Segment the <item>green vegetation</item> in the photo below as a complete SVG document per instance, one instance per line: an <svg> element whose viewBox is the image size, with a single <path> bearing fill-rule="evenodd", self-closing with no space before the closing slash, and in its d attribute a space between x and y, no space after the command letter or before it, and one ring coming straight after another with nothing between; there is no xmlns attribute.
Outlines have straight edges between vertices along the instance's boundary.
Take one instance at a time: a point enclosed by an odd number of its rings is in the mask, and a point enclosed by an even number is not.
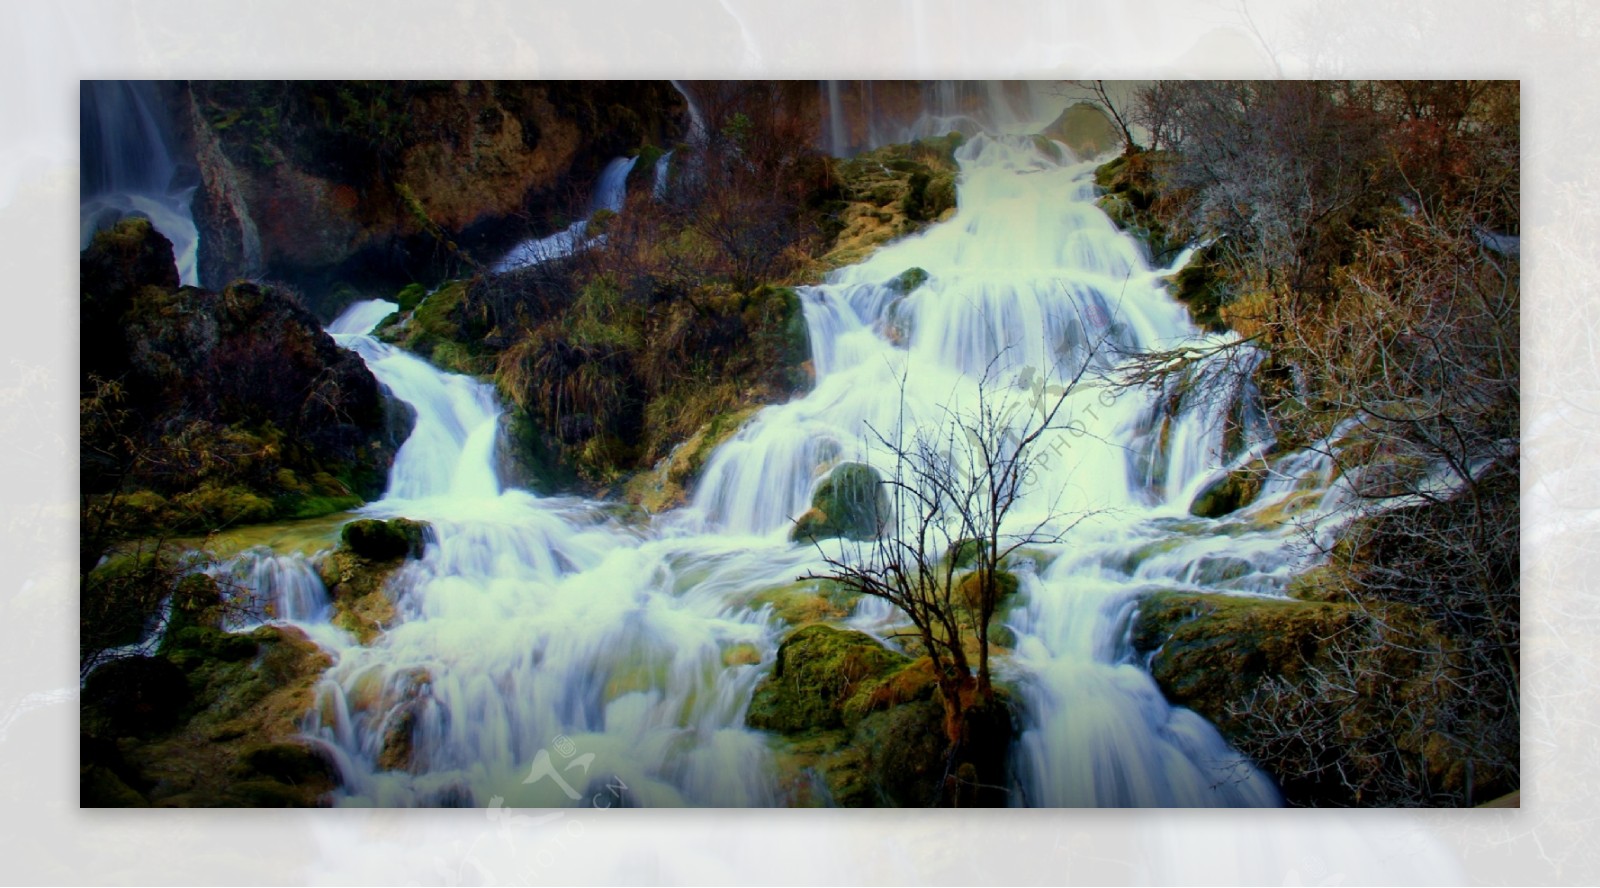
<svg viewBox="0 0 1600 888"><path fill-rule="evenodd" d="M748 725L783 735L777 742L780 777L797 803L813 803L798 775L804 770L820 775L834 805L853 806L1004 805L1005 752L1013 733L1008 698L1002 693L991 708L969 714L969 741L955 760L946 741L946 713L932 660L895 654L864 633L811 624L792 632L782 643L772 672L757 689L747 716Z"/></svg>

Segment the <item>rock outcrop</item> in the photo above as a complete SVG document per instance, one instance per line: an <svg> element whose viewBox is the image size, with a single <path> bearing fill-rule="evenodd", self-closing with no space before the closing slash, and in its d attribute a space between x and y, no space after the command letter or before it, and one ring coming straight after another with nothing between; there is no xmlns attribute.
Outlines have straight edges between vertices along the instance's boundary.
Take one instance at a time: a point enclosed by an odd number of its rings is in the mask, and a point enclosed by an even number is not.
<svg viewBox="0 0 1600 888"><path fill-rule="evenodd" d="M216 291L179 286L170 243L144 219L130 218L99 234L82 255L82 477L84 492L93 498L118 494L116 515L106 515L108 536L171 530L190 534L242 522L311 516L350 507L381 491L396 442L379 384L357 355L337 346L291 292L240 280Z"/></svg>
<svg viewBox="0 0 1600 888"><path fill-rule="evenodd" d="M187 115L202 181L195 203L201 280L211 286L258 273L289 282L314 297L313 307L326 318L338 311L333 287L342 281L383 296L411 279L438 280L445 270L494 260L493 253L530 234L528 212L578 209L607 160L651 144L669 144L684 131L682 97L666 82L407 81L403 82L197 81L190 84ZM533 218L535 229L556 228L558 219Z"/></svg>

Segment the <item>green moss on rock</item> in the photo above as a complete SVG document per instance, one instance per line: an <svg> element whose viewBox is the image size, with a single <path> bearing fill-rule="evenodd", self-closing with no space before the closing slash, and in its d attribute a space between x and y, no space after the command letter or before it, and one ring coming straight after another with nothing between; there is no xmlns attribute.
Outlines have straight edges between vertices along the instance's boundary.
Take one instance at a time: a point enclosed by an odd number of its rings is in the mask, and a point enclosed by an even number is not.
<svg viewBox="0 0 1600 888"><path fill-rule="evenodd" d="M865 633L813 624L794 631L780 646L772 674L756 689L746 720L751 727L784 733L852 726L868 712L871 695L888 677L910 663L909 657L888 650Z"/></svg>
<svg viewBox="0 0 1600 888"><path fill-rule="evenodd" d="M1268 475L1268 469L1265 461L1257 460L1248 465L1231 471L1202 490L1191 504L1190 513L1198 517L1218 518L1236 511L1252 503L1258 495Z"/></svg>
<svg viewBox="0 0 1600 888"><path fill-rule="evenodd" d="M823 578L798 581L759 592L750 599L750 608L772 607L775 617L792 626L801 626L821 622L838 622L848 617L859 596L838 583Z"/></svg>
<svg viewBox="0 0 1600 888"><path fill-rule="evenodd" d="M1088 159L1121 146L1123 141L1121 133L1109 116L1098 107L1086 102L1078 102L1065 109L1041 134L1049 139L1063 143L1079 157Z"/></svg>
<svg viewBox="0 0 1600 888"><path fill-rule="evenodd" d="M379 561L407 557L420 557L426 542L427 523L404 518L386 520L360 519L346 524L341 532L341 541L353 552L361 557Z"/></svg>
<svg viewBox="0 0 1600 888"><path fill-rule="evenodd" d="M1369 793L1375 801L1411 780L1425 785L1425 792L1444 798L1464 798L1470 779L1483 796L1508 790L1514 777L1482 760L1471 766L1471 746L1441 735L1436 726L1469 695L1442 630L1415 608L1395 603L1328 602L1163 592L1143 600L1131 634L1135 648L1150 655L1150 671L1169 701L1190 708L1217 725L1233 745L1252 756L1278 780L1292 805L1360 805Z"/></svg>
<svg viewBox="0 0 1600 888"><path fill-rule="evenodd" d="M842 463L820 482L813 495L811 509L798 518L790 539L803 542L834 537L858 540L875 539L889 511L887 495L883 489L881 477L875 469L860 463Z"/></svg>
<svg viewBox="0 0 1600 888"><path fill-rule="evenodd" d="M113 662L95 671L86 685L80 751L81 796L85 804L113 806L214 807L319 805L336 784L335 768L316 750L298 739L301 719L312 708L315 685L332 660L296 628L265 626L243 635L196 627L185 628L177 645L161 656L136 659L107 673Z"/></svg>

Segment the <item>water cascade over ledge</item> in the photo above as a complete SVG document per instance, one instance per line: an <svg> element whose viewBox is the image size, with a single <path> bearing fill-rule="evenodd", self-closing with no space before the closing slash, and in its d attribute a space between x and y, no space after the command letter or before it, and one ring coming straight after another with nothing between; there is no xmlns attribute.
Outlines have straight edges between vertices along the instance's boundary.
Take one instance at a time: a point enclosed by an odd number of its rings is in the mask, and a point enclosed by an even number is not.
<svg viewBox="0 0 1600 888"><path fill-rule="evenodd" d="M623 784L627 805L785 805L769 735L743 727L754 686L771 668L786 627L752 598L824 566L818 549L787 540L821 478L842 460L894 470L869 430L936 428L986 394L1008 398L1061 384L1065 367L1113 371L1122 352L1205 342L1139 248L1094 207L1093 165L1027 137L977 135L961 148L957 214L801 292L816 373L815 388L791 402L766 408L711 456L689 504L643 525L622 523L607 504L504 487L493 468L498 409L490 386L442 371L367 334L395 306L361 302L330 328L418 418L394 465L385 497L362 510L373 517L409 516L433 527L424 553L390 581L401 621L366 647L330 626L316 591L280 582L297 603L283 613L336 655L303 729L336 757L344 782L335 802L356 805L583 805ZM1294 527L1260 517L1277 503L1329 486L1327 461L1290 457L1257 503L1220 520L1189 515L1195 494L1229 468L1262 454L1272 441L1243 360L1195 366L1185 395L1083 384L1067 394L1061 421L1040 439L1038 468L1003 531L1045 524L1063 533L1061 542L1034 547L1005 622L1017 641L997 659L997 678L1014 689L1021 717L1009 797L1023 805L1277 805L1277 790L1195 713L1168 705L1126 638L1140 594L1161 589L1276 596L1307 557ZM850 624L884 636L897 619L881 602L862 601Z"/></svg>
<svg viewBox="0 0 1600 888"><path fill-rule="evenodd" d="M172 242L181 284L198 286L198 233L190 207L198 181L192 168L187 177L180 171L172 123L152 81L84 81L81 86L80 123L85 135L80 182L80 249L88 246L95 233L128 216L142 216Z"/></svg>

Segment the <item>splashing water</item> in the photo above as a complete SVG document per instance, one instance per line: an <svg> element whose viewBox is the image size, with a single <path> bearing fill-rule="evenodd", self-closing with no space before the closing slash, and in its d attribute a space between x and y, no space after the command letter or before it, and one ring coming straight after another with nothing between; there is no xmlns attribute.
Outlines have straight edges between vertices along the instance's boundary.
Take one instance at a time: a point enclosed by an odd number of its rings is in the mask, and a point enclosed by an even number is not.
<svg viewBox="0 0 1600 888"><path fill-rule="evenodd" d="M432 524L426 551L389 582L401 621L365 648L323 623L308 627L336 656L304 728L335 756L345 781L335 800L358 805L608 804L741 806L782 804L767 736L742 726L754 686L771 667L784 628L751 599L822 565L818 551L785 538L823 473L843 459L893 469L867 430L934 428L986 391L1013 394L1060 383L1063 367L1113 368L1117 349L1167 348L1203 340L1136 247L1093 206L1092 166L1040 151L1030 138L978 136L963 147L956 216L801 291L817 378L809 394L765 409L712 455L689 505L643 526L622 524L604 504L501 487L492 457L499 410L487 385L443 372L366 334L394 305L356 304L329 330L417 413L417 425L394 464L386 497L363 510L374 517L407 516ZM1272 805L1277 791L1194 713L1168 705L1126 640L1140 594L1161 588L1275 596L1304 557L1292 527L1259 516L1288 498L1328 486L1328 464L1299 454L1283 460L1260 503L1220 520L1190 517L1193 493L1232 464L1264 452L1271 439L1243 364L1200 365L1188 394L1082 386L1066 395L1064 422L1040 438L1038 475L1009 517L1008 530L1056 521L1066 537L1033 553L1005 622L1018 640L996 669L1020 702L1022 730L1014 750L1013 801L1030 805ZM878 634L898 621L882 603L864 603L849 623ZM303 596L283 616L315 622L316 598ZM1255 417L1232 445L1226 427L1235 416ZM909 292L895 282L911 267L927 273Z"/></svg>

